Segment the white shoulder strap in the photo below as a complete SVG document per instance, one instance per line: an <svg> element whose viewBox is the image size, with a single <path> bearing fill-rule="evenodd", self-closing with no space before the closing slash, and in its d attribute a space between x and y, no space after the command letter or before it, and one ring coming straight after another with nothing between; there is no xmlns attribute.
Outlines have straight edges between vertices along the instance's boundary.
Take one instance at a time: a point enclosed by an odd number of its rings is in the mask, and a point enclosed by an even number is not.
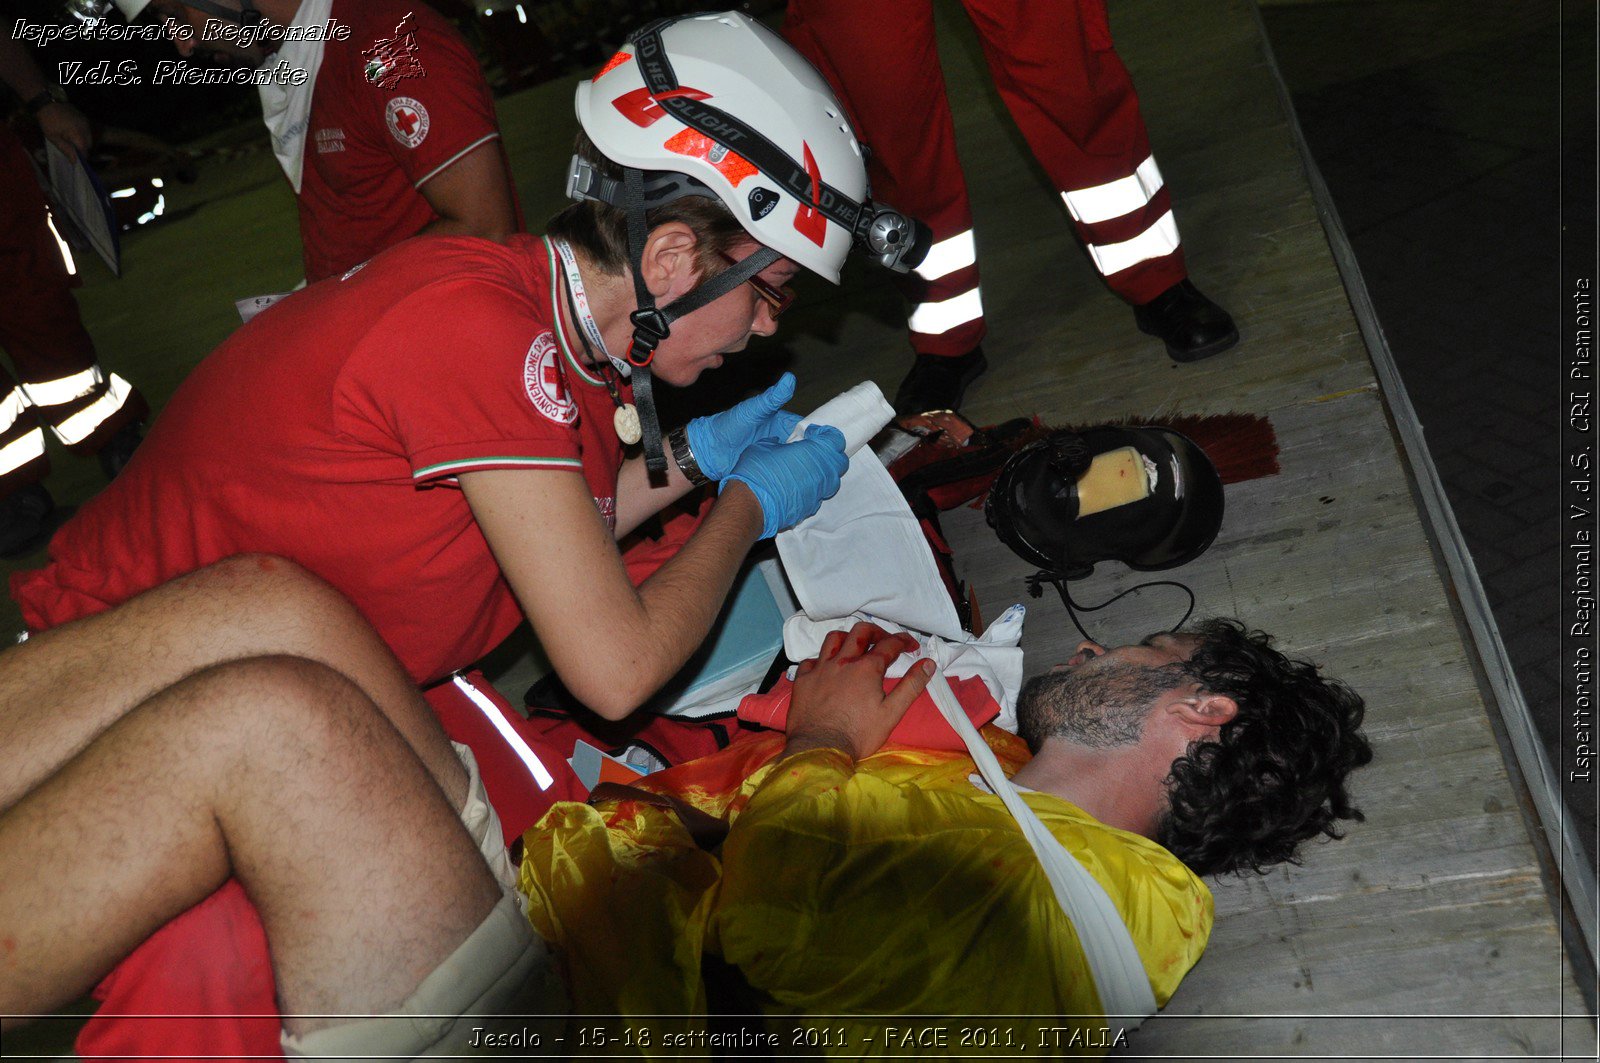
<svg viewBox="0 0 1600 1063"><path fill-rule="evenodd" d="M963 741L983 778L1017 821L1040 862L1058 902L1078 934L1105 1014L1123 1021L1132 1029L1159 1009L1131 935L1106 891L1045 827L1005 775L994 754L960 706L941 669L926 688L939 709ZM929 640L937 663L945 647L937 637Z"/></svg>

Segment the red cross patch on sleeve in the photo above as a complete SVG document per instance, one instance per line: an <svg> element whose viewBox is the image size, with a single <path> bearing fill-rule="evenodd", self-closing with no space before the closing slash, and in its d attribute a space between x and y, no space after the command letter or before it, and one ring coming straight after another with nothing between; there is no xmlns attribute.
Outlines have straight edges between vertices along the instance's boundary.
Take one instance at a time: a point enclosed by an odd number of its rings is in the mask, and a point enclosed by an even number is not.
<svg viewBox="0 0 1600 1063"><path fill-rule="evenodd" d="M524 368L524 384L530 399L537 410L556 424L568 425L574 423L578 416L577 404L569 389L559 361L559 354L550 332L545 332L536 338L526 356Z"/></svg>
<svg viewBox="0 0 1600 1063"><path fill-rule="evenodd" d="M386 107L385 120L390 132L401 145L413 150L423 143L429 132L430 121L427 109L420 101L409 97L398 96L389 100Z"/></svg>

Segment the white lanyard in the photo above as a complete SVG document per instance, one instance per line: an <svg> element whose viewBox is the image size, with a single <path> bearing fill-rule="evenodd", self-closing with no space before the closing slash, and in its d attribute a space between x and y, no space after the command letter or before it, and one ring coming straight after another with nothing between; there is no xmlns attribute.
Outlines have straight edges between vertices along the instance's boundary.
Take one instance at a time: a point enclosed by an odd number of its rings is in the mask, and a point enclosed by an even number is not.
<svg viewBox="0 0 1600 1063"><path fill-rule="evenodd" d="M592 356L589 342L585 340L586 359L580 362L573 354L566 338L566 328L562 325L559 292L560 284L554 273L554 255L551 255L551 306L556 318L556 332L562 349L571 364L587 379L605 386L614 404L613 426L622 443L630 447L642 439L642 426L635 406L622 400L616 382L608 376L603 365L594 366L597 381L584 367ZM568 317L578 317L575 307L582 305L580 324L585 325L585 331L604 347L598 328L588 308L578 273L569 248L563 243L545 238L546 249L554 247L560 251L569 282ZM607 359L624 375L625 365L606 352Z"/></svg>
<svg viewBox="0 0 1600 1063"><path fill-rule="evenodd" d="M280 62L308 74L303 81L287 85L264 79L258 88L262 104L264 122L270 133L274 154L298 196L302 188L305 142L308 129L313 94L325 48L326 40L292 40L284 43L276 55ZM303 0L289 27L298 29L315 25L326 26L331 14L332 0Z"/></svg>
<svg viewBox="0 0 1600 1063"><path fill-rule="evenodd" d="M595 348L606 356L622 377L627 378L631 376L631 366L626 360L615 357L608 350L600 330L592 314L574 254L565 240L554 240L553 243L560 257L568 284L578 316L578 324L584 331Z"/></svg>

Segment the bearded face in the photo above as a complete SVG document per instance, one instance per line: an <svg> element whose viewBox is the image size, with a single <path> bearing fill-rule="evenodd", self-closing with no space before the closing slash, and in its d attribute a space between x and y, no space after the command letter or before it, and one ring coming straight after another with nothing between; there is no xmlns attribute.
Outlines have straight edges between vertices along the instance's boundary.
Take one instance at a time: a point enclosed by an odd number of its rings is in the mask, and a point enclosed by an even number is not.
<svg viewBox="0 0 1600 1063"><path fill-rule="evenodd" d="M1184 664L1146 666L1099 657L1085 664L1036 676L1026 682L1018 699L1019 734L1034 753L1050 737L1061 736L1087 748L1108 749L1138 742L1156 698L1191 679Z"/></svg>

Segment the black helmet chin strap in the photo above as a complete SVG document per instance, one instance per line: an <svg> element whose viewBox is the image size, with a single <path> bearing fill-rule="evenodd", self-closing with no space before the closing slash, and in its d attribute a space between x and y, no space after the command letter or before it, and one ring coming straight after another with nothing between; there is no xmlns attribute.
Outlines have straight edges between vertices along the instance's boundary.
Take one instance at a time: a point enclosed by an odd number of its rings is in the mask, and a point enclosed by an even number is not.
<svg viewBox="0 0 1600 1063"><path fill-rule="evenodd" d="M780 252L764 246L743 260L698 285L665 307L657 307L641 273L647 232L643 171L630 167L624 170L624 193L630 264L638 308L629 316L635 330L626 356L634 371L631 376L635 406L640 417L641 439L646 467L652 477L666 475L666 462L654 400L650 365L659 344L670 335L671 323L723 296L781 258Z"/></svg>

